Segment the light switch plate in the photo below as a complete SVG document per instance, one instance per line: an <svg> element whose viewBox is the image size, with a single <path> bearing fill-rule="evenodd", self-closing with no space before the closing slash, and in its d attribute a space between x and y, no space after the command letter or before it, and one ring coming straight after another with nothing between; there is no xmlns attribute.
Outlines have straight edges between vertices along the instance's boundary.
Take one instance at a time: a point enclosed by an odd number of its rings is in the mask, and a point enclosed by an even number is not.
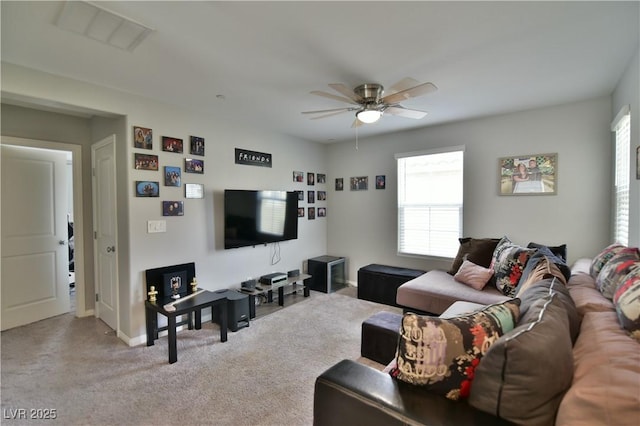
<svg viewBox="0 0 640 426"><path fill-rule="evenodd" d="M164 220L151 220L147 222L147 229L148 233L162 233L166 232L166 221Z"/></svg>

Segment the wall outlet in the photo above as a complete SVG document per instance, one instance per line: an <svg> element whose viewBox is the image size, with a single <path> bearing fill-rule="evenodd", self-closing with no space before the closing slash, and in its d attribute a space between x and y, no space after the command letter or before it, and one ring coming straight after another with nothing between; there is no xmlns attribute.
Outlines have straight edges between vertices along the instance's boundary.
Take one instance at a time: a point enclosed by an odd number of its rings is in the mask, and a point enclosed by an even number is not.
<svg viewBox="0 0 640 426"><path fill-rule="evenodd" d="M153 220L147 222L147 232L150 233L162 233L166 232L166 221L164 220Z"/></svg>

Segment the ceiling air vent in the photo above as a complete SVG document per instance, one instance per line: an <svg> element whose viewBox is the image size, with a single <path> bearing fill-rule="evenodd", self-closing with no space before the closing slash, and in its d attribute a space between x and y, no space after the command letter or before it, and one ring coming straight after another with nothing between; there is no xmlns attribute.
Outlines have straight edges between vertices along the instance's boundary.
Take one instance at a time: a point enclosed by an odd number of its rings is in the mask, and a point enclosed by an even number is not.
<svg viewBox="0 0 640 426"><path fill-rule="evenodd" d="M147 26L88 2L80 1L66 1L56 24L59 28L81 34L94 40L102 42L114 47L132 52L153 30Z"/></svg>

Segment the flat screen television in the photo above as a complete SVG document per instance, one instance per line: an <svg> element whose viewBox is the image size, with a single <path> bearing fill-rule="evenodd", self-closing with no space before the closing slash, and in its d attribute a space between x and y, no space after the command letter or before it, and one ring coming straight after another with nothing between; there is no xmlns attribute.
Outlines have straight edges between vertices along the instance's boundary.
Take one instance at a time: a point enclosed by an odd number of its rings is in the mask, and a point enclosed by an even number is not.
<svg viewBox="0 0 640 426"><path fill-rule="evenodd" d="M227 189L224 195L224 244L226 249L265 244L295 239L298 237L298 194L294 191L242 190L233 190Z"/></svg>

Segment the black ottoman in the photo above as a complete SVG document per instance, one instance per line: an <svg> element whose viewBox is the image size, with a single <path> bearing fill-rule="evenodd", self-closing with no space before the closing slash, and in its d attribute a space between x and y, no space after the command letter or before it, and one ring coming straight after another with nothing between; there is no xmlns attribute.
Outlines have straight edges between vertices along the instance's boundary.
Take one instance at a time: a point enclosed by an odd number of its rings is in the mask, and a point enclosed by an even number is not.
<svg viewBox="0 0 640 426"><path fill-rule="evenodd" d="M359 299L367 300L392 306L401 307L396 302L396 292L399 286L425 273L426 271L414 269L395 267L376 264L371 264L358 270L357 294Z"/></svg>
<svg viewBox="0 0 640 426"><path fill-rule="evenodd" d="M399 332L403 314L382 311L375 314L362 323L361 338L361 356L368 358L381 364L387 365L394 357L396 352L398 342Z"/></svg>

